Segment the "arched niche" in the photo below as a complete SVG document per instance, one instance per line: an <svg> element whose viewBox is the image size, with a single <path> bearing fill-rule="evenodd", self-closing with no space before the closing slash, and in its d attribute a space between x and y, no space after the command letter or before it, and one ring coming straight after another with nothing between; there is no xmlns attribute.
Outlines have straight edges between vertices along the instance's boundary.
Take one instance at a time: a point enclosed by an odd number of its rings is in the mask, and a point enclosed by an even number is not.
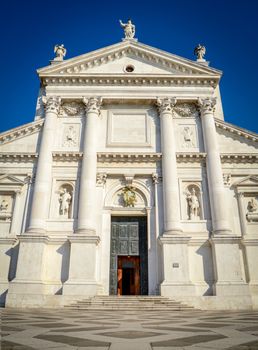
<svg viewBox="0 0 258 350"><path fill-rule="evenodd" d="M74 190L74 186L72 183L68 182L58 183L58 188L57 192L58 198L58 214L60 218L67 219L71 219L73 215L73 202Z"/></svg>

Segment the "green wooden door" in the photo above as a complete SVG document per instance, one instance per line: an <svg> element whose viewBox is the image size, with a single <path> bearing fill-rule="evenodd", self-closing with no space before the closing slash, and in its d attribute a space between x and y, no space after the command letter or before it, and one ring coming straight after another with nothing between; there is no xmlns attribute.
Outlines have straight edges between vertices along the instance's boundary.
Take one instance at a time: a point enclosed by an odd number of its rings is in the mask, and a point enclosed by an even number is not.
<svg viewBox="0 0 258 350"><path fill-rule="evenodd" d="M111 230L110 270L110 295L117 295L117 256L140 256L140 287L141 295L148 295L148 267L147 244L147 226L146 217L112 217Z"/></svg>

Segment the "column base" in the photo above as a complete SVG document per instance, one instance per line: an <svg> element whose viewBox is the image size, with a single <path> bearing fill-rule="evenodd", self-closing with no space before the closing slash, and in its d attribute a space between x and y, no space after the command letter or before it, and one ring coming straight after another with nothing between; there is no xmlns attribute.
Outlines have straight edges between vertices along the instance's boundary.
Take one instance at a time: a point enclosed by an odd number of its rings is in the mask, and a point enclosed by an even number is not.
<svg viewBox="0 0 258 350"><path fill-rule="evenodd" d="M214 285L214 294L217 296L242 296L240 295L246 296L250 296L250 292L248 284L243 282L243 283L228 281L230 282L224 281L226 282L216 282Z"/></svg>
<svg viewBox="0 0 258 350"><path fill-rule="evenodd" d="M190 282L186 283L182 283L170 282L163 281L160 286L160 292L161 296L171 297L184 296L195 296L196 294L195 286Z"/></svg>
<svg viewBox="0 0 258 350"><path fill-rule="evenodd" d="M77 229L75 232L75 234L81 234L91 236L95 236L96 234L96 230L94 229L88 229L80 228L82 229Z"/></svg>
<svg viewBox="0 0 258 350"><path fill-rule="evenodd" d="M183 230L179 228L175 228L177 229L174 229L166 231L163 232L163 236L166 236L179 235L183 233Z"/></svg>
<svg viewBox="0 0 258 350"><path fill-rule="evenodd" d="M26 235L27 234L44 235L46 235L46 230L42 228L33 227L29 227L24 234Z"/></svg>
<svg viewBox="0 0 258 350"><path fill-rule="evenodd" d="M76 281L69 280L64 283L63 288L63 295L68 296L68 295L79 296L77 295L84 296L93 296L98 294L98 290L99 286L96 282L97 281L80 281L76 280Z"/></svg>

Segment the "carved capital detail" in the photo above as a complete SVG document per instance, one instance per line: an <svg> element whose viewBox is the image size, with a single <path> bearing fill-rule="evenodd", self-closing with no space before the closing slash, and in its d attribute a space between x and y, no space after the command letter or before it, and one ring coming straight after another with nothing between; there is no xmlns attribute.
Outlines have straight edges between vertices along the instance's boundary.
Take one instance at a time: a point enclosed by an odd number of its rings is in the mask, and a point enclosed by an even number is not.
<svg viewBox="0 0 258 350"><path fill-rule="evenodd" d="M97 173L96 182L97 186L104 186L106 182L107 178L107 174L105 173Z"/></svg>
<svg viewBox="0 0 258 350"><path fill-rule="evenodd" d="M163 113L171 113L171 115L173 111L173 107L176 105L177 99L175 98L158 98L156 103L159 111L160 115Z"/></svg>
<svg viewBox="0 0 258 350"><path fill-rule="evenodd" d="M93 97L91 98L83 98L83 103L85 104L86 114L91 113L95 113L99 115L100 115L100 109L102 102L102 98L100 97Z"/></svg>
<svg viewBox="0 0 258 350"><path fill-rule="evenodd" d="M44 103L46 113L54 113L58 115L61 104L61 98L57 96L53 96L49 97L43 96L42 99L43 105Z"/></svg>
<svg viewBox="0 0 258 350"><path fill-rule="evenodd" d="M215 109L216 102L216 98L214 97L210 98L205 98L203 99L199 98L198 101L199 106L202 114L214 113Z"/></svg>

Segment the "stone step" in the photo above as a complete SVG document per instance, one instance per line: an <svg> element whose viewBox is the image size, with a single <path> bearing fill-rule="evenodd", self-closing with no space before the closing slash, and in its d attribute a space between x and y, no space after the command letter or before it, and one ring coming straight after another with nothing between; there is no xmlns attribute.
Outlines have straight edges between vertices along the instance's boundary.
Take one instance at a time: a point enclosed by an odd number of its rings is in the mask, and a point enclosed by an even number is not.
<svg viewBox="0 0 258 350"><path fill-rule="evenodd" d="M188 305L182 303L178 301L170 299L166 297L156 296L93 296L95 297L78 300L70 305L66 305L65 307L73 310L142 310L140 311L149 310L173 311L186 310L190 310L194 308Z"/></svg>

